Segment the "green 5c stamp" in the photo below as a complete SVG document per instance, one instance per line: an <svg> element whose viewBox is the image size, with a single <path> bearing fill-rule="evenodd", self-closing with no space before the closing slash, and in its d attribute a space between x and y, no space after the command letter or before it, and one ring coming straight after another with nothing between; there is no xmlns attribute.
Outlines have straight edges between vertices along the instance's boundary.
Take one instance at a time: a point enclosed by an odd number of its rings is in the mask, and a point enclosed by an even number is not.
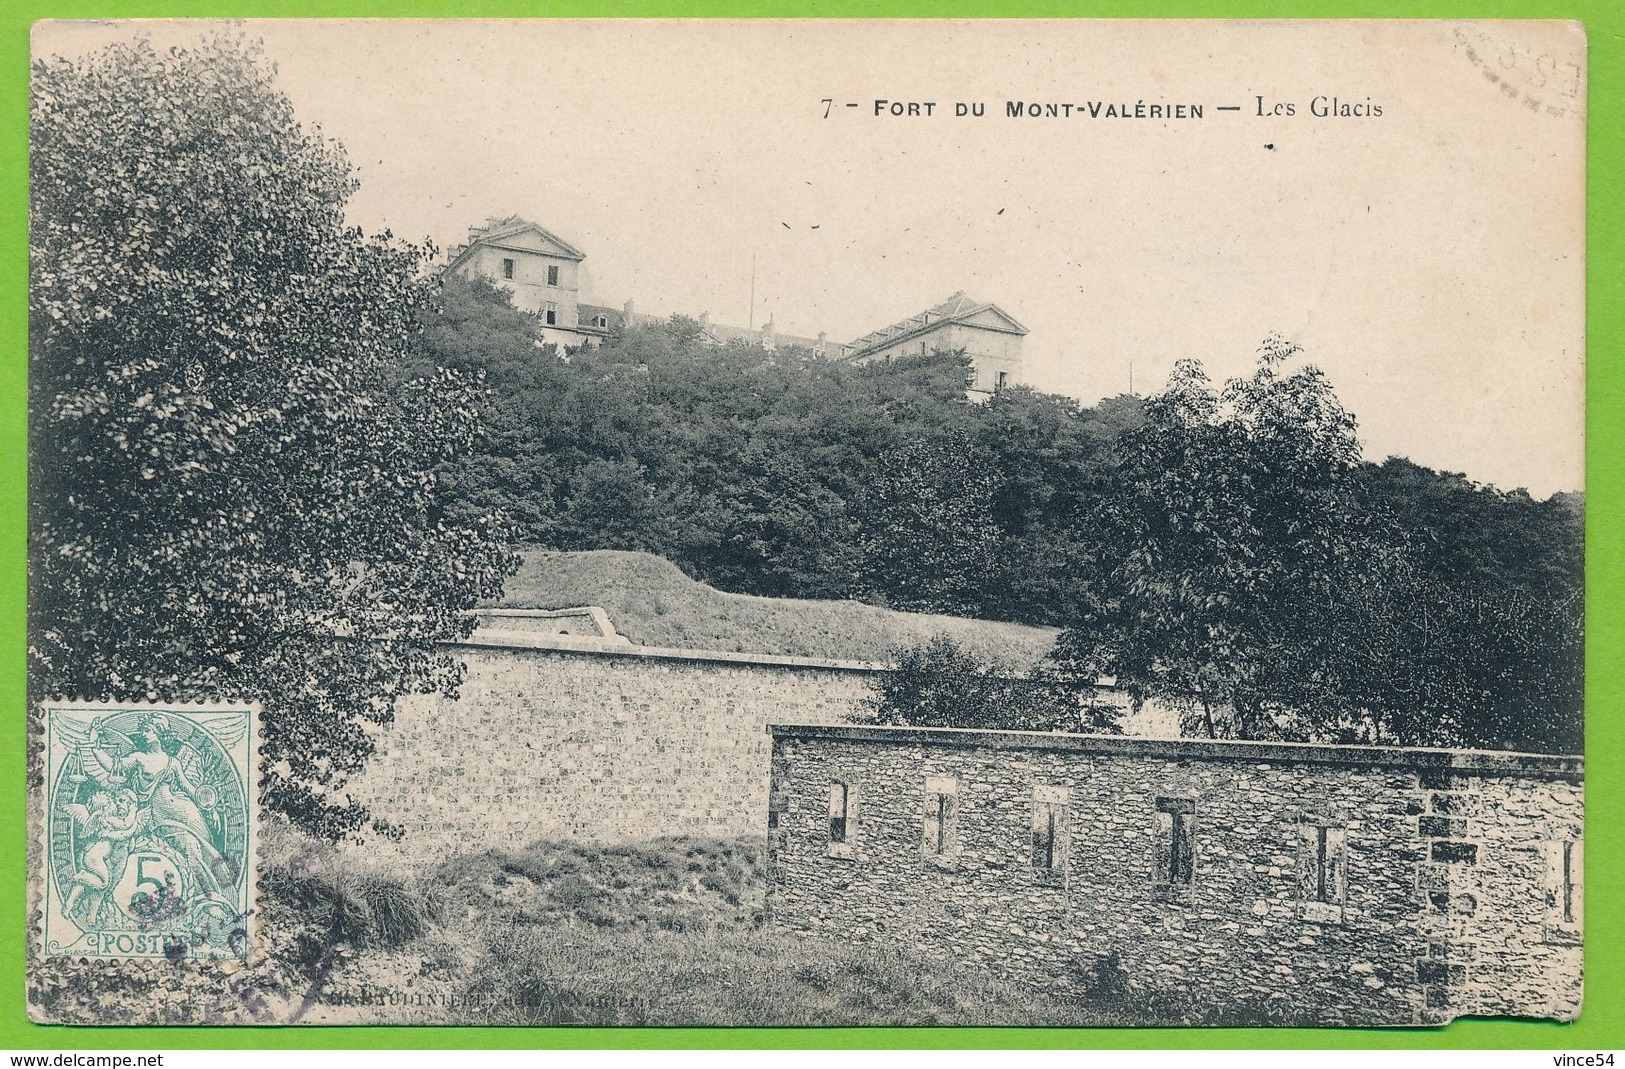
<svg viewBox="0 0 1625 1069"><path fill-rule="evenodd" d="M44 954L80 958L249 959L258 817L257 785L258 709L247 705L188 705L61 703L43 706L45 771L40 901L43 913Z"/></svg>

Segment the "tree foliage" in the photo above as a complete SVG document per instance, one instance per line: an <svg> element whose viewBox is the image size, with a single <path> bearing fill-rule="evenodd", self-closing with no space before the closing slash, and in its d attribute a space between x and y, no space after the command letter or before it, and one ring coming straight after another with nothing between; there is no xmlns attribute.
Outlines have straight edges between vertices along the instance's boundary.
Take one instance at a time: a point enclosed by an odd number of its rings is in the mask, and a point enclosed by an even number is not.
<svg viewBox="0 0 1625 1069"><path fill-rule="evenodd" d="M506 509L524 541L552 549L625 548L660 553L700 578L727 589L772 596L861 597L899 607L1058 624L1087 587L1087 576L1072 562L1093 555L1092 501L1116 436L1138 421L1139 400L1121 397L1084 412L1071 400L1013 387L982 406L966 402L967 357L936 352L864 367L828 361L801 350L706 345L692 319L632 329L595 349L564 353L534 344L537 324L490 284L447 276L440 307L425 314L425 361L484 374L496 396L480 446L446 473L447 483L470 507ZM1034 553L1046 560L1044 567L1023 566Z"/></svg>
<svg viewBox="0 0 1625 1069"><path fill-rule="evenodd" d="M1562 531L1562 506L1539 519L1517 515L1521 502L1460 486L1462 511L1423 507L1452 481L1397 461L1378 467L1362 464L1353 421L1313 366L1284 371L1296 349L1272 340L1261 349L1255 374L1213 390L1195 362L1179 364L1165 391L1147 402L1145 423L1119 441L1117 472L1100 504L1121 553L1104 580L1102 597L1090 604L1058 642L1057 655L1070 678L1114 677L1135 699L1154 699L1182 710L1187 731L1214 737L1565 749L1579 746L1581 696L1578 528ZM1522 520L1561 540L1554 554L1520 551L1506 539Z"/></svg>
<svg viewBox="0 0 1625 1069"><path fill-rule="evenodd" d="M1044 666L1022 675L967 651L946 634L939 634L923 645L898 650L893 666L876 678L864 717L868 722L921 727L944 727L1121 734L1121 709L1096 700L1092 688L1080 689Z"/></svg>
<svg viewBox="0 0 1625 1069"><path fill-rule="evenodd" d="M491 286L447 277L441 308L426 314L425 361L485 373L497 398L486 439L445 474L462 508L503 508L520 518L523 539L551 549L630 548L658 553L721 589L783 597L859 598L895 607L1066 628L1058 659L1076 684L1113 676L1132 694L1182 707L1188 731L1203 735L1569 749L1579 746L1583 596L1583 505L1576 494L1537 501L1398 460L1364 463L1353 423L1326 378L1278 338L1264 344L1254 373L1215 387L1195 362L1180 363L1165 390L1150 398L1114 397L1083 408L1070 399L1015 386L980 405L965 402L966 357L944 352L857 367L803 352L705 344L694 320L630 329L597 349L563 353L533 344L537 325Z"/></svg>
<svg viewBox="0 0 1625 1069"><path fill-rule="evenodd" d="M899 609L975 616L987 578L992 573L1000 544L1000 531L992 519L995 479L966 438L954 436L933 440L911 441L879 458L874 477L858 498L860 580L867 592Z"/></svg>
<svg viewBox="0 0 1625 1069"><path fill-rule="evenodd" d="M467 607L497 593L511 561L490 516L468 502L450 503L434 472L471 447L479 428L479 385L449 368L403 377L425 307L421 250L362 235L343 220L355 183L340 146L301 126L258 49L233 38L159 52L146 43L112 46L83 60L43 60L32 68L30 291L30 686L34 694L165 700L256 700L264 703L264 803L331 839L358 832L374 817L343 788L373 750L373 726L388 722L401 695L455 688L460 669L436 644L468 633Z"/></svg>
<svg viewBox="0 0 1625 1069"><path fill-rule="evenodd" d="M1355 691L1368 696L1361 714L1371 734L1423 742L1576 753L1583 749L1584 633L1584 507L1578 494L1559 494L1538 502L1521 490L1506 492L1392 458L1364 470L1373 500L1406 522L1409 568L1374 596L1345 631L1361 656L1346 661L1366 674Z"/></svg>

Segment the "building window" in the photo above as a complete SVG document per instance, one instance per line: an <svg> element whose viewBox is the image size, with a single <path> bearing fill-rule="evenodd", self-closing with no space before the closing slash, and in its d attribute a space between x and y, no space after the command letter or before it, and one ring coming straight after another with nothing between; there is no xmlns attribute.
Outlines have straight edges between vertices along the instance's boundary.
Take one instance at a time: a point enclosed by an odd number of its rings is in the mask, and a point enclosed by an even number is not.
<svg viewBox="0 0 1625 1069"><path fill-rule="evenodd" d="M1064 876L1067 870L1069 849L1068 792L1064 787L1037 786L1033 793L1031 856L1031 868L1040 876Z"/></svg>
<svg viewBox="0 0 1625 1069"><path fill-rule="evenodd" d="M557 287L559 284L559 267L556 265L548 265L547 270L547 285L551 287Z"/></svg>
<svg viewBox="0 0 1625 1069"><path fill-rule="evenodd" d="M608 328L608 321L607 316L601 315L595 316L594 323L596 327L603 328Z"/></svg>
<svg viewBox="0 0 1625 1069"><path fill-rule="evenodd" d="M831 857L852 858L857 836L857 791L855 785L845 780L832 780L829 787L828 810L828 844L827 855Z"/></svg>
<svg viewBox="0 0 1625 1069"><path fill-rule="evenodd" d="M845 843L847 839L849 788L845 782L835 781L830 784L829 807L829 837L831 843Z"/></svg>
<svg viewBox="0 0 1625 1069"><path fill-rule="evenodd" d="M556 325L557 321L558 307L556 303L546 303L543 314L544 322L549 325Z"/></svg>
<svg viewBox="0 0 1625 1069"><path fill-rule="evenodd" d="M1562 840L1547 843L1547 895L1549 926L1552 935L1565 937L1566 942L1579 936L1583 920L1583 840Z"/></svg>
<svg viewBox="0 0 1625 1069"><path fill-rule="evenodd" d="M1155 868L1155 879L1158 884L1173 887L1189 886L1194 881L1194 799L1160 797L1156 799L1157 833Z"/></svg>
<svg viewBox="0 0 1625 1069"><path fill-rule="evenodd" d="M957 803L958 781L953 777L927 776L925 786L922 848L926 857L938 860L949 860L958 854L957 829Z"/></svg>
<svg viewBox="0 0 1625 1069"><path fill-rule="evenodd" d="M1007 384L1008 376L1008 372L1000 370L997 374L996 378L995 389L1002 390Z"/></svg>
<svg viewBox="0 0 1625 1069"><path fill-rule="evenodd" d="M1346 828L1340 823L1316 815L1302 815L1298 824L1298 893L1301 914L1306 921L1341 922L1346 891Z"/></svg>
<svg viewBox="0 0 1625 1069"><path fill-rule="evenodd" d="M503 279L511 280L514 278L515 262L512 258L504 258L502 261Z"/></svg>
<svg viewBox="0 0 1625 1069"><path fill-rule="evenodd" d="M1578 884L1577 876L1579 871L1576 842L1566 841L1562 843L1562 876L1561 919L1564 924L1574 924L1579 914L1576 907Z"/></svg>

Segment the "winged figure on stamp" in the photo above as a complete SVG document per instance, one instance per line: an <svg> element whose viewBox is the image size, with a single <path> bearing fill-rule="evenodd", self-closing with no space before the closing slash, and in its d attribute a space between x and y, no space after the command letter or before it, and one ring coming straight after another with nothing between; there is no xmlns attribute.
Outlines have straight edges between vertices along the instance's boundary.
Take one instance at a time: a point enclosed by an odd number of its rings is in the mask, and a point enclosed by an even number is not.
<svg viewBox="0 0 1625 1069"><path fill-rule="evenodd" d="M185 881L200 897L230 900L241 866L221 850L225 836L215 788L196 739L177 737L164 713L156 713L138 720L132 738L101 719L93 722L75 748L70 779L83 785L65 796L62 807L72 820L76 870L64 903L64 914L96 923L132 848L159 848L183 868ZM182 889L171 882L118 905L144 919L157 919L158 914L185 909Z"/></svg>

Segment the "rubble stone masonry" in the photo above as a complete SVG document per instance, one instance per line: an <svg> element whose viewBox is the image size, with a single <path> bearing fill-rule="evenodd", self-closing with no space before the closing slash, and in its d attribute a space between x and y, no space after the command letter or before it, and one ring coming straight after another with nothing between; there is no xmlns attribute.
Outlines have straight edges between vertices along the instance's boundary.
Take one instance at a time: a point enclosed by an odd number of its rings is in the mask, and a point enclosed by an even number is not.
<svg viewBox="0 0 1625 1069"><path fill-rule="evenodd" d="M767 800L769 744L762 728L771 720L790 718L832 723L847 719L866 694L873 667L860 663L748 654L649 648L618 642L524 633L477 638L454 650L468 668L458 698L414 697L401 701L394 723L378 733L379 751L347 789L378 816L405 829L398 850L424 860L495 847L521 847L545 838L614 842L680 834L724 836L759 834Z"/></svg>
<svg viewBox="0 0 1625 1069"><path fill-rule="evenodd" d="M1578 758L1497 753L870 727L773 726L768 908L775 924L850 940L903 946L920 955L1064 992L1086 993L1115 976L1130 999L1185 998L1274 1023L1377 1025L1436 1024L1460 1014L1575 1017L1582 1000L1582 761Z"/></svg>

